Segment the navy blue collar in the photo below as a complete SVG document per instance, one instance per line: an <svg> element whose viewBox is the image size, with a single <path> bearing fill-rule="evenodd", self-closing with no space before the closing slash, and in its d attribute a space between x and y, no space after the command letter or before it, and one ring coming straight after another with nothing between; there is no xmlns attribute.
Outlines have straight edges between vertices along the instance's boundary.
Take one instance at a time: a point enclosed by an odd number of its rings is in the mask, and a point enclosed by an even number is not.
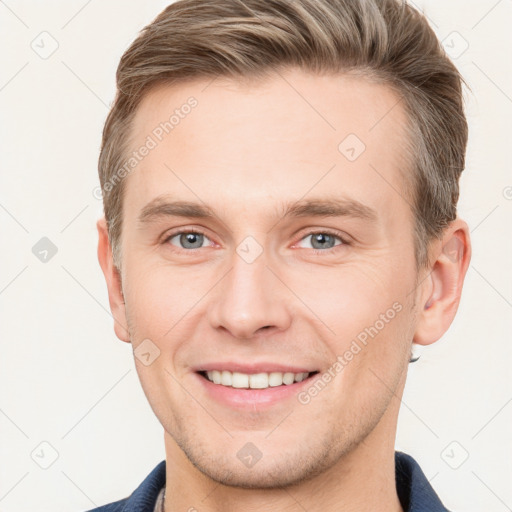
<svg viewBox="0 0 512 512"><path fill-rule="evenodd" d="M402 452L395 451L395 461L397 493L404 512L450 512L443 505L418 464L412 457ZM89 512L153 512L157 497L166 480L166 465L164 460L157 465L134 492L128 498L88 511Z"/></svg>
<svg viewBox="0 0 512 512"><path fill-rule="evenodd" d="M421 468L414 458L409 455L395 450L395 469L397 493L404 512L450 512L442 503L423 472Z"/></svg>

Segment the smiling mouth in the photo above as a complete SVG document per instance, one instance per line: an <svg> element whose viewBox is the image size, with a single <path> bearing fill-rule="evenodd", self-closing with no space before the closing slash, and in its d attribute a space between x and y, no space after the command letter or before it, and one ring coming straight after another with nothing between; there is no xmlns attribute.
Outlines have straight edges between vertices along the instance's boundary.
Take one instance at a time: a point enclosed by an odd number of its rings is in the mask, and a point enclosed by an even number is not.
<svg viewBox="0 0 512 512"><path fill-rule="evenodd" d="M212 371L198 371L197 373L210 382L221 386L242 389L266 389L276 387L289 386L309 379L320 372L319 371L298 373L284 372L277 372L250 374L246 374L238 372L222 371L214 370Z"/></svg>

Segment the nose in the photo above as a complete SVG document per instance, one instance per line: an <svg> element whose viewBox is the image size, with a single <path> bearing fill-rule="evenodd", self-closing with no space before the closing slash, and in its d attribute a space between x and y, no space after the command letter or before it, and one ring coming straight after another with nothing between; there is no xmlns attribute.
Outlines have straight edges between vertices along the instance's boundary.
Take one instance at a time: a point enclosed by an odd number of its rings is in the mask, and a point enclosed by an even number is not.
<svg viewBox="0 0 512 512"><path fill-rule="evenodd" d="M290 307L291 293L277 276L276 265L272 265L272 271L268 266L268 260L265 251L255 260L247 263L237 252L233 253L231 270L226 274L216 287L216 294L212 301L209 313L210 324L216 329L226 330L234 337L246 340L273 330L277 332L288 328L292 319Z"/></svg>

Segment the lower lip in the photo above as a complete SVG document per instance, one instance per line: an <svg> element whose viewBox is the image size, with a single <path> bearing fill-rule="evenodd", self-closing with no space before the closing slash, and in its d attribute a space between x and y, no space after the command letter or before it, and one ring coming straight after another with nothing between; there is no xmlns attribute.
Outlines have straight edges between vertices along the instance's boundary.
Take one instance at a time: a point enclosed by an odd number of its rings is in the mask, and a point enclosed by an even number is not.
<svg viewBox="0 0 512 512"><path fill-rule="evenodd" d="M260 407L272 406L297 395L304 388L310 386L321 373L312 374L306 379L300 382L294 382L293 384L270 387L263 389L235 388L214 383L196 372L196 376L210 397L219 402L232 408L247 409L253 410L255 406Z"/></svg>

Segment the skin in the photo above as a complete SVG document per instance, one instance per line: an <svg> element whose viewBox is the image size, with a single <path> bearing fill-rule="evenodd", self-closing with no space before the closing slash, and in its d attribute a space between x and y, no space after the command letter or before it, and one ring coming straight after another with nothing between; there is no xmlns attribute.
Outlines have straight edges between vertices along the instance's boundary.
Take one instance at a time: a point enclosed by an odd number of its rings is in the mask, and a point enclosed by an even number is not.
<svg viewBox="0 0 512 512"><path fill-rule="evenodd" d="M149 367L134 358L141 384L155 414L163 426L167 465L165 511L340 511L402 511L395 489L394 448L397 419L408 367L411 341L425 346L438 340L451 324L457 309L471 252L468 225L458 217L430 247L431 264L418 274L415 269L412 210L404 191L403 173L407 173L405 114L394 92L384 85L345 75L319 77L293 68L262 82L242 83L219 78L156 88L148 93L140 105L133 126L133 149L140 147L154 128L193 95L199 104L126 176L120 272L115 269L104 218L98 221L99 260L106 279L117 337L136 348L148 338L161 352ZM247 362L272 361L326 371L366 327L372 326L396 302L402 308L307 405L293 398L261 411L257 407L241 412L216 402L206 394L192 368L206 362L230 359ZM352 199L372 208L377 214L372 222L352 215L283 218L283 203L312 199ZM164 194L169 200L192 201L211 207L216 216L204 219L158 216L142 223L137 219L147 203ZM350 132L357 135L367 148L355 161L349 161L337 147ZM250 264L236 253L236 248L249 235L261 245L262 254ZM249 441L263 454L260 460L248 469L235 455ZM193 228L206 235L194 247L174 234ZM335 232L342 236L314 246L314 233Z"/></svg>

